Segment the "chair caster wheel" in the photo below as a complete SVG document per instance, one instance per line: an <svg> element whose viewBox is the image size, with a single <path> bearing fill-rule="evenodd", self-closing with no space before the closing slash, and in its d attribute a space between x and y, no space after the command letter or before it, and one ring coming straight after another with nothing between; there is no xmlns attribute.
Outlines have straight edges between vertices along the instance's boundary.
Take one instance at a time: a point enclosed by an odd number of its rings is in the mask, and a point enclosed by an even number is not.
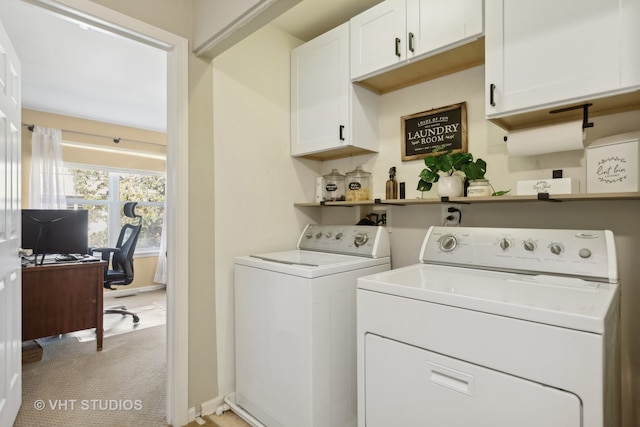
<svg viewBox="0 0 640 427"><path fill-rule="evenodd" d="M133 322L134 324L138 323L140 319L139 318L137 315L134 315L133 318Z"/></svg>

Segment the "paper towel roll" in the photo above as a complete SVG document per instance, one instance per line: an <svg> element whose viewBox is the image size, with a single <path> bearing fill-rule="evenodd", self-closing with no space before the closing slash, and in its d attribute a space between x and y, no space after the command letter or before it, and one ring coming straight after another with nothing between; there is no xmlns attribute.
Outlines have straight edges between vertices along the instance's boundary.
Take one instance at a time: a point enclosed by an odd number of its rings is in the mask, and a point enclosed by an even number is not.
<svg viewBox="0 0 640 427"><path fill-rule="evenodd" d="M566 151L577 150L583 150L584 133L581 120L561 124L538 127L509 132L507 140L507 147L508 155L512 157L536 155Z"/></svg>

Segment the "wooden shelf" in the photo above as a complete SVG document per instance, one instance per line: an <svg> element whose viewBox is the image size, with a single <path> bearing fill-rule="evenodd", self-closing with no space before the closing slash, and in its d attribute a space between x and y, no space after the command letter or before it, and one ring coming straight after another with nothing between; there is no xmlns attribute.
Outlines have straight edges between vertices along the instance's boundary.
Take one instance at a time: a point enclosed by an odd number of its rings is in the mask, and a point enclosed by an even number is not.
<svg viewBox="0 0 640 427"><path fill-rule="evenodd" d="M631 92L595 98L586 99L579 102L570 103L551 106L545 109L538 109L534 111L510 113L504 116L497 117L488 115L487 119L506 130L513 130L541 126L557 124L582 119L583 113L581 108L561 113L553 114L549 112L561 108L580 106L586 104L593 104L588 108L589 119L599 116L615 114L640 109L640 90Z"/></svg>
<svg viewBox="0 0 640 427"><path fill-rule="evenodd" d="M375 75L353 83L366 88L378 94L384 94L404 88L426 81L431 80L476 66L483 65L485 60L484 37L480 38L453 48L416 60L411 60L387 71Z"/></svg>
<svg viewBox="0 0 640 427"><path fill-rule="evenodd" d="M412 199L402 199L384 200L380 199L363 201L347 201L316 203L295 203L294 207L319 207L323 206L332 207L346 207L387 205L400 206L432 204L451 203L464 204L487 203L502 203L535 202L543 201L552 202L577 201L601 201L624 200L640 200L640 192L626 192L624 193L604 193L582 194L569 194L549 195L549 197L529 195L525 196L474 197L461 197L451 198L446 201L436 198Z"/></svg>
<svg viewBox="0 0 640 427"><path fill-rule="evenodd" d="M294 207L315 207L326 206L343 207L366 206L370 206L382 204L386 204L387 201L379 201L378 203L374 200L366 200L364 201L342 201L332 202L310 203L294 203Z"/></svg>

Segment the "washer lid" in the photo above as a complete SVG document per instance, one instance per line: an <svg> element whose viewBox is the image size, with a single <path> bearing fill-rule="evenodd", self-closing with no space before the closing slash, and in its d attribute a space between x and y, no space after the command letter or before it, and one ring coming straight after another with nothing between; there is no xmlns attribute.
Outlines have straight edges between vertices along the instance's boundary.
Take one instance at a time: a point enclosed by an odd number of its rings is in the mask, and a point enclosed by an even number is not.
<svg viewBox="0 0 640 427"><path fill-rule="evenodd" d="M312 278L370 267L390 263L390 257L370 258L321 252L298 250L274 252L248 256L235 257L235 265L241 265L308 278Z"/></svg>
<svg viewBox="0 0 640 427"><path fill-rule="evenodd" d="M358 278L358 288L403 297L462 308L568 328L602 334L605 328L605 320L609 311L617 307L618 295L618 284L591 282L575 278L496 272L455 267L421 264L415 265Z"/></svg>

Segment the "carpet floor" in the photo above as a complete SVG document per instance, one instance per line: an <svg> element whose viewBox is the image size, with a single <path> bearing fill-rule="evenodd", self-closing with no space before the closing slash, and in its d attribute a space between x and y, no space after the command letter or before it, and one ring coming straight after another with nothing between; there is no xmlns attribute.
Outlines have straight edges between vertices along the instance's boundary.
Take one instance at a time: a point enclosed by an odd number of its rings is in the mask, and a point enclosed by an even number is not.
<svg viewBox="0 0 640 427"><path fill-rule="evenodd" d="M165 414L166 378L166 327L162 325L138 330L133 333L124 333L104 338L103 351L97 352L94 341L79 342L78 338L69 334L55 339L42 340L43 356L41 361L23 365L23 401L14 426L20 427L81 426L109 427L124 426L166 427ZM126 304L131 306L132 297ZM132 324L130 316L127 321Z"/></svg>

